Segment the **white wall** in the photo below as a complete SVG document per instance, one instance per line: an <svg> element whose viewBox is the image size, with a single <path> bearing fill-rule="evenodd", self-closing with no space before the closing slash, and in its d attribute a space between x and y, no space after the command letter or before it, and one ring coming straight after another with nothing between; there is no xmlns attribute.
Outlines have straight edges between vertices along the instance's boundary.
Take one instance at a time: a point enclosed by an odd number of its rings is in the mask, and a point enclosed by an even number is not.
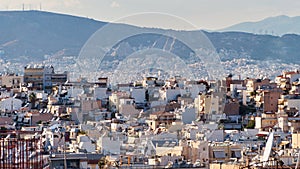
<svg viewBox="0 0 300 169"><path fill-rule="evenodd" d="M255 128L260 129L262 125L261 122L261 117L255 117Z"/></svg>
<svg viewBox="0 0 300 169"><path fill-rule="evenodd" d="M92 144L90 140L89 142L81 142L79 143L79 147L80 149L84 149L89 153L95 152L96 148L95 144Z"/></svg>
<svg viewBox="0 0 300 169"><path fill-rule="evenodd" d="M191 122L195 120L197 115L196 112L195 108L186 108L184 112L182 112L182 122L185 124L190 124L193 123Z"/></svg>
<svg viewBox="0 0 300 169"><path fill-rule="evenodd" d="M121 145L120 141L116 140L113 140L108 137L100 137L97 143L100 149L101 149L101 153L105 154L104 155L112 153L113 154L120 154L120 143Z"/></svg>
<svg viewBox="0 0 300 169"><path fill-rule="evenodd" d="M134 100L130 98L122 98L120 99L119 100L119 106L124 105L132 105Z"/></svg>
<svg viewBox="0 0 300 169"><path fill-rule="evenodd" d="M136 103L144 103L145 101L145 89L143 88L132 88L131 91L131 97L134 98Z"/></svg>
<svg viewBox="0 0 300 169"><path fill-rule="evenodd" d="M172 89L168 88L170 89L167 89L166 94L166 99L167 101L176 100L176 97L179 95L181 95L180 89L178 88Z"/></svg>
<svg viewBox="0 0 300 169"><path fill-rule="evenodd" d="M106 93L107 89L105 88L98 87L94 89L94 98L101 99L108 98L108 95Z"/></svg>
<svg viewBox="0 0 300 169"><path fill-rule="evenodd" d="M300 78L300 74L298 73L296 74L294 74L290 75L290 81L293 82Z"/></svg>
<svg viewBox="0 0 300 169"><path fill-rule="evenodd" d="M79 96L79 95L83 93L83 89L82 88L78 88L70 87L72 88L68 89L68 96L70 97L74 97L75 98Z"/></svg>
<svg viewBox="0 0 300 169"><path fill-rule="evenodd" d="M6 99L0 102L1 111L2 110L7 110L5 109L9 110L13 109L14 110L19 110L21 108L22 102L21 100L13 98L9 98L7 99Z"/></svg>
<svg viewBox="0 0 300 169"><path fill-rule="evenodd" d="M293 107L298 109L299 111L300 109L300 99L288 99L287 101L287 105L290 109L291 108Z"/></svg>

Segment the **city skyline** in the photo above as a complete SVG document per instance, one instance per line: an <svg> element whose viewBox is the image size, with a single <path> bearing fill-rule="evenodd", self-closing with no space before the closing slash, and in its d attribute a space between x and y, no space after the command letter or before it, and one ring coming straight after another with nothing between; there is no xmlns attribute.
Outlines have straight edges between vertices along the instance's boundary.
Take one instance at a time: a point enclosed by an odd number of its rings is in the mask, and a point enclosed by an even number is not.
<svg viewBox="0 0 300 169"><path fill-rule="evenodd" d="M91 18L96 20L110 22L120 22L139 26L164 28L173 29L201 29L216 30L224 28L243 22L247 22L258 21L268 17L281 15L296 16L300 16L299 6L300 8L300 2L289 0L284 1L278 0L260 0L248 1L228 0L224 1L210 0L191 0L187 2L182 0L178 0L172 1L168 0L162 1L155 0L151 1L129 0L103 0L99 1L95 0L89 0L88 2L81 0L53 0L49 1L33 0L24 0L20 1L14 0L0 0L0 10L41 10ZM161 14L165 16L178 18L188 24L182 24L182 22L166 22L166 17L153 17L153 19L145 18L140 14L150 13Z"/></svg>

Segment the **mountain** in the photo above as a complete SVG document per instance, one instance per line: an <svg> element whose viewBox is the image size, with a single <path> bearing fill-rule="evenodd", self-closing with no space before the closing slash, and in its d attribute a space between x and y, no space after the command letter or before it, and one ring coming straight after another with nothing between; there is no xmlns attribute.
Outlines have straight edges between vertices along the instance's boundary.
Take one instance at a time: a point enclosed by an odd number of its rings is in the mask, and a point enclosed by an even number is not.
<svg viewBox="0 0 300 169"><path fill-rule="evenodd" d="M18 62L25 64L34 61L42 61L52 56L60 57L61 56L72 56L77 57L81 48L92 34L107 23L87 18L73 16L40 11L0 11L0 59L12 62ZM282 36L261 35L239 32L204 32L219 53L222 60L229 60L233 58L239 58L246 57L257 60L281 60L284 62L293 62L300 63L299 55L300 51L300 36L295 34L290 34ZM137 36L125 43L130 48L131 53L140 49L149 47L155 45L163 47L165 43L170 43L167 38L152 34L147 34L143 36ZM176 43L174 50L177 55L182 55L189 59L189 55L192 51L181 43ZM117 44L119 56L113 58L125 57L121 51L129 51L126 47ZM180 31L184 35L188 35L193 34L193 31ZM119 24L126 27L137 28L131 25ZM139 28L140 29L152 29L150 28Z"/></svg>
<svg viewBox="0 0 300 169"><path fill-rule="evenodd" d="M256 34L265 34L272 35L281 36L285 34L300 34L300 16L291 17L283 15L279 16L273 17L270 17L257 22L243 22L217 31L224 32L232 31L239 32L244 32Z"/></svg>
<svg viewBox="0 0 300 169"><path fill-rule="evenodd" d="M205 33L212 42L223 60L228 59L232 59L234 56L238 58L245 56L247 56L251 59L258 60L280 60L286 63L300 63L300 43L299 45L300 40L300 36L295 34L286 34L281 37L277 36L265 35L258 35L249 33L237 32L228 32L218 33L215 32L211 33Z"/></svg>
<svg viewBox="0 0 300 169"><path fill-rule="evenodd" d="M0 11L0 51L2 48L2 57L13 58L23 56L29 60L35 59L38 60L43 60L45 55L52 55L59 51L63 51L65 55L77 55L81 47L88 38L92 34L106 23L86 18L40 11Z"/></svg>

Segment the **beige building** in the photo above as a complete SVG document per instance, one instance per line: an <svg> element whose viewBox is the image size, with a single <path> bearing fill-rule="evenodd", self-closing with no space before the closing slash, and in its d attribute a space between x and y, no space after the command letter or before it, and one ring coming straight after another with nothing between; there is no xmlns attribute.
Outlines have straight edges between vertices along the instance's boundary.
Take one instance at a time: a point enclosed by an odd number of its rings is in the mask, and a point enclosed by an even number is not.
<svg viewBox="0 0 300 169"><path fill-rule="evenodd" d="M182 147L183 145L183 150L182 154L186 160L189 160L193 163L197 162L195 161L200 161L200 163L204 164L208 163L209 157L209 152L208 143L207 141L193 140L183 140L180 144Z"/></svg>
<svg viewBox="0 0 300 169"><path fill-rule="evenodd" d="M148 120L146 121L152 130L156 130L156 129L161 127L162 128L168 128L176 119L176 115L174 113L166 112L162 111L164 112L157 112L150 114L150 116Z"/></svg>
<svg viewBox="0 0 300 169"><path fill-rule="evenodd" d="M82 100L81 101L81 111L85 113L86 112L97 110L101 109L100 108L99 104L97 100L88 99L84 99Z"/></svg>
<svg viewBox="0 0 300 169"><path fill-rule="evenodd" d="M267 113L262 113L261 117L255 117L255 128L260 129L262 129L264 131L269 131L269 128L271 128L278 123L277 115L273 112L265 112Z"/></svg>
<svg viewBox="0 0 300 169"><path fill-rule="evenodd" d="M126 103L127 99L130 99L131 102L131 104L133 99L130 98L130 94L126 92L115 92L110 95L112 96L109 96L109 109L112 111L119 111L120 105L124 103Z"/></svg>
<svg viewBox="0 0 300 169"><path fill-rule="evenodd" d="M273 85L271 86L276 87L276 84L270 83L270 79L262 79L264 80L258 79L247 79L246 85L248 95L249 93L250 95L250 93L255 91L263 86L269 85Z"/></svg>
<svg viewBox="0 0 300 169"><path fill-rule="evenodd" d="M295 148L300 148L300 133L293 133L292 136L292 148L297 149Z"/></svg>
<svg viewBox="0 0 300 169"><path fill-rule="evenodd" d="M300 74L299 70L295 70L297 71L284 72L282 73L284 74L280 75L275 78L275 81L278 87L286 91L290 90L292 86L290 85L298 79L300 78Z"/></svg>
<svg viewBox="0 0 300 169"><path fill-rule="evenodd" d="M56 74L54 71L54 67L52 66L45 66L36 65L32 66L26 66L24 69L24 83L30 88L34 90L43 90L47 92L51 92L53 84L54 85L58 85L66 82L67 80L67 72L62 73L60 74Z"/></svg>
<svg viewBox="0 0 300 169"><path fill-rule="evenodd" d="M220 162L228 162L233 159L238 159L242 158L242 146L237 144L223 143L212 143L210 144L209 145L209 163Z"/></svg>
<svg viewBox="0 0 300 169"><path fill-rule="evenodd" d="M33 88L31 89L42 90L43 88L43 84L44 70L44 66L36 67L27 66L24 70L24 83L28 85L28 87Z"/></svg>
<svg viewBox="0 0 300 169"><path fill-rule="evenodd" d="M196 98L194 103L195 105L196 110L198 114L199 118L208 118L212 120L216 120L217 119L223 114L225 105L225 92L213 92L213 93L209 95L201 94L203 95L198 95L198 98Z"/></svg>
<svg viewBox="0 0 300 169"><path fill-rule="evenodd" d="M21 85L23 82L23 76L21 76L14 74L6 74L8 75L4 75L0 76L0 78L1 86L4 87L14 90L19 90Z"/></svg>

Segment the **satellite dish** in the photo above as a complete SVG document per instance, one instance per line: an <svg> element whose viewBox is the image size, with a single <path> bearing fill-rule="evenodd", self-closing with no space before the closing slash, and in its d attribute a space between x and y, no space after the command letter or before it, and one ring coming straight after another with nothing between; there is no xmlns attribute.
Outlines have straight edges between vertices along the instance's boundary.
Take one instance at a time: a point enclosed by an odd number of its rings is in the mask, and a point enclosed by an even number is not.
<svg viewBox="0 0 300 169"><path fill-rule="evenodd" d="M270 132L266 145L263 156L262 160L263 164L263 166L266 166L270 156L273 145L274 136L274 132Z"/></svg>

